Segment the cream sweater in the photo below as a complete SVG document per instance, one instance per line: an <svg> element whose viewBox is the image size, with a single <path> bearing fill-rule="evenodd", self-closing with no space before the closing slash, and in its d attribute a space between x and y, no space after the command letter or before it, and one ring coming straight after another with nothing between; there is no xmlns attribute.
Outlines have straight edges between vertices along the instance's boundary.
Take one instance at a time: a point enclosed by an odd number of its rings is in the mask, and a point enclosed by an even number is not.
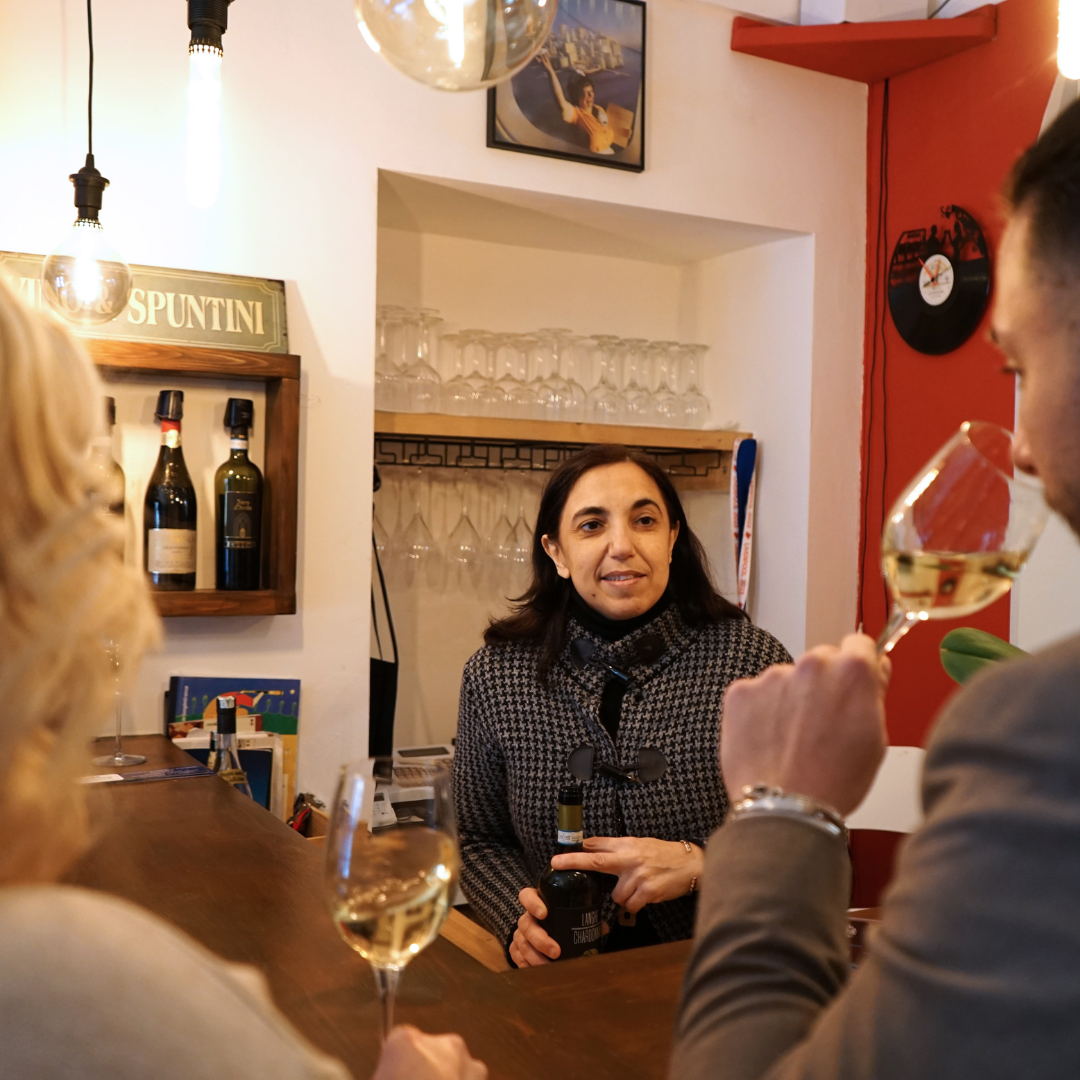
<svg viewBox="0 0 1080 1080"><path fill-rule="evenodd" d="M344 1066L310 1048L272 1004L264 978L255 969L224 962L161 919L126 901L88 890L61 886L0 888L0 1077L24 1080L211 1080L349 1080Z"/></svg>

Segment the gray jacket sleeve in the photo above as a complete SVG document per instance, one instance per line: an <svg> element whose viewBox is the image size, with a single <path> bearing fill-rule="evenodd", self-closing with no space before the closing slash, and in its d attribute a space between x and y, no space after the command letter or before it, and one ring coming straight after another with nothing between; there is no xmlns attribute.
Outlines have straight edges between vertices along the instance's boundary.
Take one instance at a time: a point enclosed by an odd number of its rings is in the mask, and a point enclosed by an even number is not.
<svg viewBox="0 0 1080 1080"><path fill-rule="evenodd" d="M507 945L523 909L517 898L521 889L536 883L530 874L511 818L503 751L484 723L482 706L472 662L465 669L461 692L458 728L453 767L453 787L462 858L462 889L476 913L501 942Z"/></svg>
<svg viewBox="0 0 1080 1080"><path fill-rule="evenodd" d="M924 823L904 846L869 957L842 990L847 873L840 843L800 821L742 820L725 827L712 841L695 949L687 974L670 1073L679 1078L802 1080L945 1080L1080 1077L1080 918L1080 645L1080 638L1029 661L1014 662L979 677L945 710L928 749L923 782Z"/></svg>

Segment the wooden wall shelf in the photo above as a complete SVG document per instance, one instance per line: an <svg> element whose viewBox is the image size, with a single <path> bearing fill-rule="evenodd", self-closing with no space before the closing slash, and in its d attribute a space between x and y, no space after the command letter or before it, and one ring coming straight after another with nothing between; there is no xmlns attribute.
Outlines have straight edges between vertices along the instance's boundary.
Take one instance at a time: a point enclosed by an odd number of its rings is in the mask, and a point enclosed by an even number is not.
<svg viewBox="0 0 1080 1080"><path fill-rule="evenodd" d="M298 485L300 357L294 355L91 339L82 341L106 382L125 373L231 380L250 380L266 384L262 577L268 588L256 591L221 591L203 588L185 592L154 592L155 603L161 616L257 616L295 613Z"/></svg>
<svg viewBox="0 0 1080 1080"><path fill-rule="evenodd" d="M619 443L642 450L657 458L683 490L728 490L731 454L736 439L749 436L741 432L453 416L431 413L399 413L375 411L376 462L380 464L483 469L492 468L538 471L550 471L577 449L593 443Z"/></svg>
<svg viewBox="0 0 1080 1080"><path fill-rule="evenodd" d="M736 17L733 24L731 50L870 84L893 77L992 41L996 34L997 6L988 5L956 18L798 26L768 24L744 17Z"/></svg>

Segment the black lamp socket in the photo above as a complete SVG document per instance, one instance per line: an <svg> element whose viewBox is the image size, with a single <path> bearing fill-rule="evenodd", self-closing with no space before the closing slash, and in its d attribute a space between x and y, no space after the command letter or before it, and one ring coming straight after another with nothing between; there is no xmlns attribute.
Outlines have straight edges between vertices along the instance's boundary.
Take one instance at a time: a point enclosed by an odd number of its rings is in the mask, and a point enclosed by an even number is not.
<svg viewBox="0 0 1080 1080"><path fill-rule="evenodd" d="M74 202L78 212L78 220L97 222L102 204L103 191L110 183L95 167L93 154L86 154L86 164L78 172L69 176L69 180L73 183L75 190Z"/></svg>
<svg viewBox="0 0 1080 1080"><path fill-rule="evenodd" d="M223 51L223 36L227 29L228 6L233 0L188 0L188 25L191 31L190 48L202 47Z"/></svg>

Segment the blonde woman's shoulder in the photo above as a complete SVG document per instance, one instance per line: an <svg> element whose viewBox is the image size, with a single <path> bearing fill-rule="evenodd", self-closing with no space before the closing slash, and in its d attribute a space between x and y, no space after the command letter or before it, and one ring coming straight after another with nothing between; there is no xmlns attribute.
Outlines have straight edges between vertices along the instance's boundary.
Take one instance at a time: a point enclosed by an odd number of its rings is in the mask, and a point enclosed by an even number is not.
<svg viewBox="0 0 1080 1080"><path fill-rule="evenodd" d="M0 888L0 1075L41 1080L77 1075L88 1080L134 1080L152 1076L157 1080L195 1080L202 1077L256 1078L260 1080L348 1080L345 1067L313 1050L273 1007L263 976L251 968L226 963L164 921L129 902L88 890L59 886Z"/></svg>

